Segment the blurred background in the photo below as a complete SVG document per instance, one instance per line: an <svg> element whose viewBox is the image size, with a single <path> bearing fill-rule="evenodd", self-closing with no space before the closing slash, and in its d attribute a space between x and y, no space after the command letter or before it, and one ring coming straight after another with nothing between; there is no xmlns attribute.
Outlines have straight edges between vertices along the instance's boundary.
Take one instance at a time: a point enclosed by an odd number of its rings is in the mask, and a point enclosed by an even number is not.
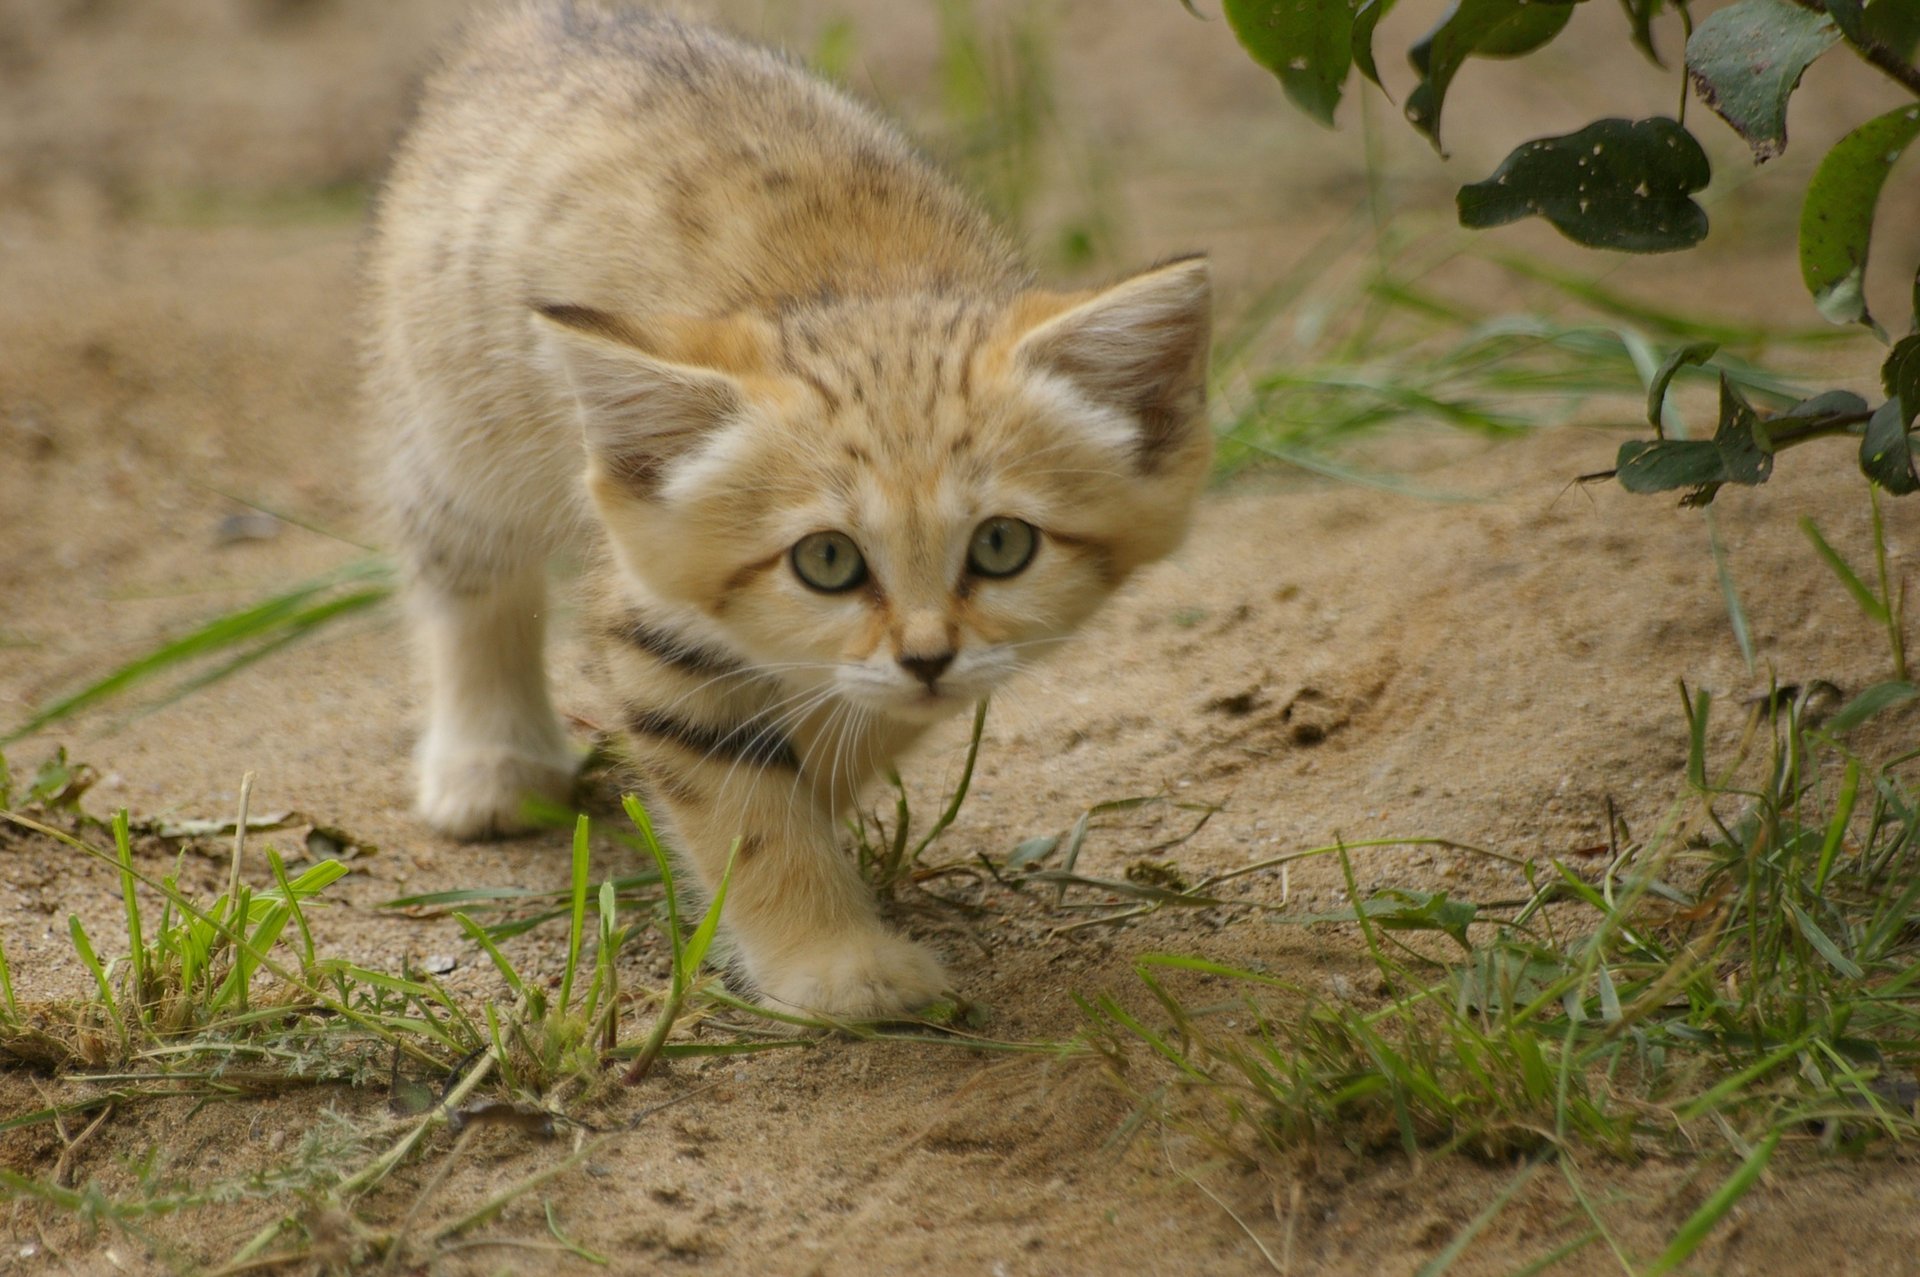
<svg viewBox="0 0 1920 1277"><path fill-rule="evenodd" d="M1709 240L1690 253L1641 258L1580 250L1537 221L1470 236L1453 225L1453 190L1487 175L1517 143L1612 115L1672 114L1681 100L1681 29L1670 13L1654 24L1663 69L1630 46L1619 6L1583 3L1556 42L1522 61L1470 61L1447 99L1444 159L1399 116L1412 76L1404 51L1446 11L1440 0L1405 0L1382 22L1374 46L1392 101L1354 76L1331 131L1296 111L1205 0L949 0L728 0L694 8L810 63L892 114L1002 215L1045 278L1074 281L1115 274L1174 251L1212 252L1222 289L1216 401L1227 469L1257 461L1420 493L1423 458L1563 421L1634 427L1648 362L1678 342L1712 337L1754 396L1779 402L1815 374L1868 390L1878 363L1871 338L1824 324L1799 282L1793 238L1807 176L1834 138L1901 99L1843 49L1815 64L1792 104L1788 151L1765 167L1696 100L1687 117L1714 159ZM431 50L472 6L444 0L0 0L0 456L0 587L26 611L59 603L75 572L157 582L150 595L213 595L244 584L245 567L156 534L194 520L226 529L234 497L351 539L363 539L354 363L356 260L369 202ZM1883 198L1870 290L1893 327L1905 327L1906 270L1920 253L1920 204L1909 164ZM0 672L41 693L88 668L84 638L57 645L0 615ZM1614 440L1568 458L1567 476L1610 465ZM1710 379L1699 376L1678 402L1705 407ZM316 540L308 568L338 560Z"/></svg>

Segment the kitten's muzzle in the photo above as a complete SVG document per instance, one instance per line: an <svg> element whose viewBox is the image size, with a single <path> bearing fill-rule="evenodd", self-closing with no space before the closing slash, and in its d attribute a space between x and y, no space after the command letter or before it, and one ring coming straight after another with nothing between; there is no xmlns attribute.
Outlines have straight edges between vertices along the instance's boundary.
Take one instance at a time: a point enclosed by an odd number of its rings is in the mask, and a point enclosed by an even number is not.
<svg viewBox="0 0 1920 1277"><path fill-rule="evenodd" d="M929 692L935 691L938 680L952 663L955 653L951 650L933 655L901 655L898 659L899 664L928 688Z"/></svg>

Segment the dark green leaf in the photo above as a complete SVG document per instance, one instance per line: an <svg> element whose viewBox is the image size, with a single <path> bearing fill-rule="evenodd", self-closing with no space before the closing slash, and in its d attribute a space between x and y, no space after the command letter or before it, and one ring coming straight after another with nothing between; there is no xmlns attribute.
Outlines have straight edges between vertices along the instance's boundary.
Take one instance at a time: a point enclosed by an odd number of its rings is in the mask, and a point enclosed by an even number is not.
<svg viewBox="0 0 1920 1277"><path fill-rule="evenodd" d="M1224 0L1224 13L1235 35L1254 60L1278 77L1287 96L1300 108L1330 127L1352 60L1353 15L1350 0Z"/></svg>
<svg viewBox="0 0 1920 1277"><path fill-rule="evenodd" d="M1617 461L1617 478L1628 491L1639 493L1691 488L1686 504L1698 505L1710 502L1719 486L1727 482L1752 486L1767 481L1774 459L1754 409L1722 374L1720 421L1713 440L1629 441L1620 448Z"/></svg>
<svg viewBox="0 0 1920 1277"><path fill-rule="evenodd" d="M1353 63L1365 77L1376 85L1383 88L1373 51L1373 34L1378 23L1394 6L1396 0L1363 0L1354 13L1351 37Z"/></svg>
<svg viewBox="0 0 1920 1277"><path fill-rule="evenodd" d="M1548 42L1565 25L1575 0L1457 0L1438 25L1409 51L1409 57L1421 80L1409 97L1405 110L1408 120L1440 149L1439 129L1444 99L1453 78L1469 56L1510 57L1529 52Z"/></svg>
<svg viewBox="0 0 1920 1277"><path fill-rule="evenodd" d="M1706 185L1711 172L1705 155L1694 138L1675 121L1659 117L1638 121L1604 119L1572 134L1527 142L1510 154L1489 179L1462 188L1456 197L1461 224L1470 228L1496 227L1535 213L1545 217L1567 237L1582 245L1634 252L1672 251L1697 244L1707 233L1707 214L1689 196Z"/></svg>
<svg viewBox="0 0 1920 1277"><path fill-rule="evenodd" d="M1920 490L1920 473L1916 472L1912 439L1909 431L1910 419L1903 409L1903 399L1897 397L1889 400L1877 410L1867 424L1860 451L1860 468L1870 479L1895 495L1905 495Z"/></svg>
<svg viewBox="0 0 1920 1277"><path fill-rule="evenodd" d="M1786 146L1786 103L1809 64L1839 41L1840 31L1824 13L1803 7L1791 0L1741 0L1711 15L1696 28L1685 49L1688 75L1699 96L1751 144L1758 162L1778 155Z"/></svg>
<svg viewBox="0 0 1920 1277"><path fill-rule="evenodd" d="M1829 730L1839 733L1850 731L1885 710L1920 696L1920 688L1911 683L1902 681L1890 681L1874 685L1864 690L1837 713L1826 725Z"/></svg>
<svg viewBox="0 0 1920 1277"><path fill-rule="evenodd" d="M1653 41L1651 24L1661 7L1661 0L1619 0L1631 24L1633 41L1656 66L1664 66Z"/></svg>
<svg viewBox="0 0 1920 1277"><path fill-rule="evenodd" d="M1664 360L1650 383L1647 404L1648 421L1661 432L1664 402L1671 381L1683 365L1701 365L1719 350L1719 342L1703 341L1688 344L1673 351Z"/></svg>
<svg viewBox="0 0 1920 1277"><path fill-rule="evenodd" d="M1920 130L1920 106L1908 105L1879 116L1849 133L1824 157L1804 199L1799 232L1799 252L1803 279L1821 313L1833 323L1858 322L1877 329L1865 303L1864 278L1869 252L1875 206L1891 167Z"/></svg>
<svg viewBox="0 0 1920 1277"><path fill-rule="evenodd" d="M1863 0L1825 0L1825 8L1846 39L1857 46L1865 43L1868 38L1863 9Z"/></svg>
<svg viewBox="0 0 1920 1277"><path fill-rule="evenodd" d="M1883 46L1903 60L1912 61L1920 44L1920 5L1911 0L1872 0L1865 8L1864 21L1865 33L1868 39Z"/></svg>
<svg viewBox="0 0 1920 1277"><path fill-rule="evenodd" d="M1910 422L1920 409L1920 336L1910 336L1896 343L1883 364L1881 373L1883 388L1890 397L1898 397L1904 400L1907 418Z"/></svg>
<svg viewBox="0 0 1920 1277"><path fill-rule="evenodd" d="M1855 393L1842 390L1832 390L1799 402L1766 419L1766 426L1769 431L1776 431L1783 426L1806 424L1836 417L1849 417L1867 413L1867 401Z"/></svg>

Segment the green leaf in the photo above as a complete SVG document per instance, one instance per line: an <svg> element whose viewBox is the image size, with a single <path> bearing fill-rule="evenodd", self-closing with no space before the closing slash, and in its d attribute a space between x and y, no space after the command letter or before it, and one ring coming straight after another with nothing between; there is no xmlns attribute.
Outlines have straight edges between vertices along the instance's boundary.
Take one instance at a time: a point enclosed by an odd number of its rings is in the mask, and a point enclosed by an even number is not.
<svg viewBox="0 0 1920 1277"><path fill-rule="evenodd" d="M1912 437L1909 431L1910 421L1902 398L1896 397L1883 404L1869 420L1860 447L1859 462L1862 472L1874 482L1894 495L1907 495L1920 489L1920 472L1916 471Z"/></svg>
<svg viewBox="0 0 1920 1277"><path fill-rule="evenodd" d="M1842 390L1831 390L1799 402L1766 419L1766 426L1772 432L1789 425L1808 424L1835 417L1855 416L1867 412L1868 402L1856 393Z"/></svg>
<svg viewBox="0 0 1920 1277"><path fill-rule="evenodd" d="M1867 39L1884 47L1903 60L1911 62L1920 48L1920 7L1911 0L1871 0L1865 9L1864 24Z"/></svg>
<svg viewBox="0 0 1920 1277"><path fill-rule="evenodd" d="M1657 117L1639 121L1606 118L1569 135L1537 139L1514 150L1487 180L1461 188L1457 196L1460 224L1475 230L1498 226L1532 215L1544 216L1569 239L1587 246L1633 252L1671 251L1696 245L1707 234L1707 214L1689 196L1710 181L1710 166L1698 143L1679 123Z"/></svg>
<svg viewBox="0 0 1920 1277"><path fill-rule="evenodd" d="M1884 711L1920 695L1920 688L1909 682L1899 681L1888 681L1871 686L1863 691L1839 711L1826 725L1829 730L1838 733L1850 731Z"/></svg>
<svg viewBox="0 0 1920 1277"><path fill-rule="evenodd" d="M1647 408L1648 421L1657 431L1662 429L1664 401L1671 382L1683 365L1701 365L1719 350L1719 342L1703 341L1688 344L1673 351L1662 362L1649 385Z"/></svg>
<svg viewBox="0 0 1920 1277"><path fill-rule="evenodd" d="M1896 343L1882 366L1881 379L1889 399L1869 420L1861 446L1861 468L1868 477L1896 496L1920 489L1920 476L1917 476L1911 431L1920 410L1920 336L1909 336Z"/></svg>
<svg viewBox="0 0 1920 1277"><path fill-rule="evenodd" d="M1721 380L1720 423L1712 440L1629 441L1621 446L1617 460L1617 479L1628 491L1640 493L1693 488L1685 504L1698 505L1709 503L1720 484L1758 485L1769 477L1774 459L1755 410L1723 374Z"/></svg>
<svg viewBox="0 0 1920 1277"><path fill-rule="evenodd" d="M1856 46L1863 45L1869 38L1866 30L1863 0L1825 0L1825 9L1846 39Z"/></svg>
<svg viewBox="0 0 1920 1277"><path fill-rule="evenodd" d="M1509 57L1522 55L1545 44L1564 27L1576 0L1458 0L1435 28L1409 51L1409 58L1422 80L1410 95L1404 111L1409 122L1441 150L1439 131L1444 100L1453 78L1469 56Z"/></svg>
<svg viewBox="0 0 1920 1277"><path fill-rule="evenodd" d="M1445 892L1431 893L1408 889L1390 888L1362 901L1357 915L1346 910L1331 917L1363 917L1384 930L1430 930L1444 932L1471 953L1472 947L1468 938L1468 927L1477 917L1478 906L1472 902L1451 900Z"/></svg>
<svg viewBox="0 0 1920 1277"><path fill-rule="evenodd" d="M1904 402L1909 420L1920 410L1920 336L1910 336L1896 343L1883 363L1881 373L1883 387L1889 396L1901 398Z"/></svg>
<svg viewBox="0 0 1920 1277"><path fill-rule="evenodd" d="M1331 127L1352 60L1353 11L1350 0L1224 0L1224 13L1235 36L1255 61L1276 75L1290 101L1321 122Z"/></svg>
<svg viewBox="0 0 1920 1277"><path fill-rule="evenodd" d="M1786 105L1808 65L1838 42L1841 32L1827 15L1788 0L1741 0L1709 16L1695 30L1686 45L1686 68L1696 93L1750 143L1758 163L1779 155L1786 147Z"/></svg>
<svg viewBox="0 0 1920 1277"><path fill-rule="evenodd" d="M1631 24L1633 41L1656 66L1664 66L1653 41L1651 24L1661 7L1662 0L1619 0Z"/></svg>
<svg viewBox="0 0 1920 1277"><path fill-rule="evenodd" d="M1920 131L1920 106L1907 105L1881 115L1847 134L1823 159L1807 191L1801 214L1799 248L1802 277L1820 312L1834 324L1861 323L1879 331L1868 310L1863 290L1876 202L1892 166Z"/></svg>
<svg viewBox="0 0 1920 1277"><path fill-rule="evenodd" d="M1384 90L1373 51L1373 35L1378 23L1394 6L1396 0L1362 0L1354 14L1351 32L1351 52L1353 63L1367 79Z"/></svg>

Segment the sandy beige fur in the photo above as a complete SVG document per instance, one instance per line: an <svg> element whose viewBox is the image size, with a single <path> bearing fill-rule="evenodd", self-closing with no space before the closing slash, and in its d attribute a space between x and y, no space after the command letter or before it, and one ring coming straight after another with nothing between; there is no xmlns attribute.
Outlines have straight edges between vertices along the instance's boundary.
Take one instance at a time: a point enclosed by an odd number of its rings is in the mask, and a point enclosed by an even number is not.
<svg viewBox="0 0 1920 1277"><path fill-rule="evenodd" d="M740 967L768 1001L847 1016L896 1012L940 993L945 979L934 956L887 931L837 837L862 788L934 721L985 696L1074 630L1131 572L1177 545L1212 453L1203 411L1210 296L1205 261L1185 258L1089 294L1038 291L990 223L870 112L776 56L654 12L547 3L515 6L476 26L432 79L381 204L374 250L368 386L431 691L419 759L421 813L442 831L465 838L514 829L526 794L566 795L576 759L549 703L541 657L548 557L573 544L600 548L587 604L610 708L624 725L637 782L708 889L740 839L726 919ZM849 588L825 591L800 578L795 546L823 532L843 533L865 567ZM1032 558L1004 573L984 570L980 537L1033 529Z"/></svg>

